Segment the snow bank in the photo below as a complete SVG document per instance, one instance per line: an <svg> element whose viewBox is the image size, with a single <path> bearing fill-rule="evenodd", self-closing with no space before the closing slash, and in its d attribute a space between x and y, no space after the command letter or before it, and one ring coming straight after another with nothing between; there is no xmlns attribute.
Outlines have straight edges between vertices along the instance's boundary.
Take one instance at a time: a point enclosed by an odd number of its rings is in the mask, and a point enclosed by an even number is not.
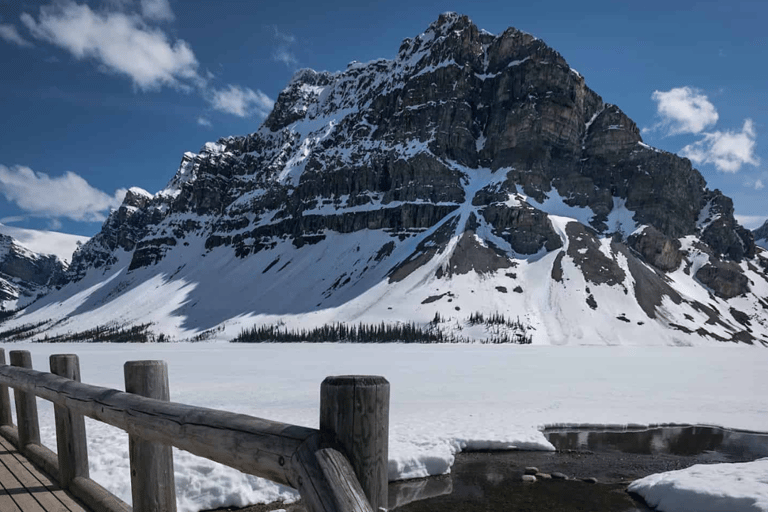
<svg viewBox="0 0 768 512"><path fill-rule="evenodd" d="M568 424L639 425L672 423L707 424L761 432L768 423L768 360L763 349L748 347L682 348L660 347L580 347L374 344L369 345L329 344L309 345L193 343L153 344L2 344L5 350L30 349L35 368L47 368L49 354L72 353L80 355L82 382L124 390L122 366L128 360L159 359L168 361L172 401L236 412L314 428L318 427L320 382L328 375L359 374L383 375L391 382L389 478L400 479L448 473L458 451L469 449L553 449L539 429L545 425ZM295 498L295 491L174 449L179 512ZM87 419L88 444L91 478L130 503L127 434L117 429ZM55 450L53 406L39 399L42 443Z"/></svg>
<svg viewBox="0 0 768 512"><path fill-rule="evenodd" d="M698 512L768 512L768 457L751 463L718 464L714 465L696 465L686 469L651 475L630 484L629 490L642 496L648 504L663 512L672 512L694 510Z"/></svg>

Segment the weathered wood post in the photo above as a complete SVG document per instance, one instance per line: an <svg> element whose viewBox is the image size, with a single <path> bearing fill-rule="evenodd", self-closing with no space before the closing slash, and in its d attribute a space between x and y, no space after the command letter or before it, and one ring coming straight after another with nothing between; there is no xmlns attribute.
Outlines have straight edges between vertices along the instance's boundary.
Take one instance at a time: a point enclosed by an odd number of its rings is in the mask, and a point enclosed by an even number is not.
<svg viewBox="0 0 768 512"><path fill-rule="evenodd" d="M388 441L390 385L384 377L376 376L333 376L325 378L321 386L320 411L320 431L336 441L349 459L364 492L374 511L387 508L388 482Z"/></svg>
<svg viewBox="0 0 768 512"><path fill-rule="evenodd" d="M15 389L14 394L16 407L18 431L20 448L23 451L28 444L40 444L40 436L38 414L35 394L20 391ZM23 368L32 369L32 361L30 352L25 350L10 351L10 357L11 365Z"/></svg>
<svg viewBox="0 0 768 512"><path fill-rule="evenodd" d="M175 486L172 453L172 447L166 444L144 441L135 436L129 435L129 449L133 508L133 512L176 512ZM170 401L167 364L163 361L151 361L130 361L125 363L124 370L126 392L164 401Z"/></svg>
<svg viewBox="0 0 768 512"><path fill-rule="evenodd" d="M65 489L69 489L76 477L89 478L88 455L87 448L85 424L83 415L74 413L65 407L54 404L59 472L59 485ZM51 355L49 360L51 373L81 383L81 377L78 356L73 354L63 354L61 355Z"/></svg>
<svg viewBox="0 0 768 512"><path fill-rule="evenodd" d="M0 426L13 425L11 406L8 386L4 385L0 385ZM5 350L0 348L0 365L6 365Z"/></svg>

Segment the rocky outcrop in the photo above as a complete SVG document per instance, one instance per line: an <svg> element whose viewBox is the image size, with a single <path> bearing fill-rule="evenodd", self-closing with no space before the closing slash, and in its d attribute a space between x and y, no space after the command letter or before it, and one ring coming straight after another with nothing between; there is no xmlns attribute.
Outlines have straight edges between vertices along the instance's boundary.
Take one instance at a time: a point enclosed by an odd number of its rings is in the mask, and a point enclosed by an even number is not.
<svg viewBox="0 0 768 512"><path fill-rule="evenodd" d="M717 256L739 262L745 258L749 259L755 257L755 246L754 235L748 230L739 225L735 220L732 199L722 195L719 190L707 193L708 202L706 208L707 214L704 222L705 226L701 234L701 240L714 250Z"/></svg>
<svg viewBox="0 0 768 512"><path fill-rule="evenodd" d="M710 263L703 266L696 272L695 276L699 281L711 289L720 297L725 299L729 299L749 292L748 278L742 273L740 267L734 263L715 260L711 260Z"/></svg>
<svg viewBox="0 0 768 512"><path fill-rule="evenodd" d="M679 240L665 236L652 226L648 226L638 233L631 235L628 239L628 245L642 256L644 260L660 270L667 272L676 270L680 265L683 258L683 254L681 250L681 244Z"/></svg>

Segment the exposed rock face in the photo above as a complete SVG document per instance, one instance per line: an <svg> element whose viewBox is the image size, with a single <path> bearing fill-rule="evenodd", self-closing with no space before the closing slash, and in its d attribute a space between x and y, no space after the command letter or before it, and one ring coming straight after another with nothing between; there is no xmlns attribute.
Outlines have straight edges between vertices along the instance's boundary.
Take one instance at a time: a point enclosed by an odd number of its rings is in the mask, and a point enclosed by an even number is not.
<svg viewBox="0 0 768 512"><path fill-rule="evenodd" d="M649 263L660 270L667 271L672 271L678 268L683 258L683 254L680 249L681 245L680 241L666 236L651 226L647 226L642 232L631 235L628 239L628 244L644 258Z"/></svg>
<svg viewBox="0 0 768 512"><path fill-rule="evenodd" d="M297 279L325 281L320 292L303 282L301 294L312 306L281 305L277 299L258 303L261 310L237 309L232 314L294 314L340 307L381 288L435 286L427 297L447 297L452 281L503 277L505 283L485 287L494 295L476 303L488 308L506 304L558 306L557 293L579 287L579 304L589 311L601 312L609 289L633 300L634 310L667 326L696 321L694 303L673 287L665 272L697 267L691 286L705 285L725 300L763 287L736 264L756 258L754 236L734 221L732 200L710 189L689 160L646 146L636 125L618 106L604 103L562 56L537 38L512 28L497 36L480 30L466 17L447 12L419 36L403 41L395 59L352 64L337 73L300 70L280 94L271 113L257 132L205 144L197 154L187 152L167 187L154 195L133 188L97 234L75 254L67 279L72 283L120 264L121 279L158 271L170 280L183 267L200 267L209 256L251 269L238 280L276 279L283 268ZM334 277L314 275L309 269L323 265L330 252L347 266ZM518 265L538 278L515 284ZM609 319L636 326L624 312L612 312ZM442 300L420 302L419 313ZM375 311L375 300L354 311ZM515 303L511 291L517 291L526 302ZM722 330L742 329L723 320ZM694 334L697 328L691 324L678 330ZM273 290L274 283L258 281L264 290ZM745 311L756 330L755 311ZM532 271L540 260L546 272ZM178 307L190 318L197 312ZM207 295L227 292L208 288Z"/></svg>
<svg viewBox="0 0 768 512"><path fill-rule="evenodd" d="M516 208L501 204L519 190L539 202L557 190L569 206L592 208L592 226L601 232L614 230L606 223L617 198L623 198L638 222L651 225L666 237L675 238L696 233L699 212L709 198L702 176L684 159L643 146L637 126L617 106L604 104L558 53L531 35L510 28L498 37L478 30L466 16L444 14L420 37L404 40L396 60L380 60L366 65L354 63L340 74L301 70L279 96L274 109L259 131L244 137L229 137L207 145L196 155L188 153L167 190L153 198L130 192L125 204L110 217L87 251L73 261L72 274L76 280L86 268L110 264L117 249L131 251L144 236L153 241L139 246L131 269L153 264L173 245L167 235L180 239L190 232L205 234L207 249L230 244L241 257L260 251L274 236L317 237L326 230L348 233L362 229L384 229L399 233L432 227L458 204L471 200L488 224L521 255L562 246L545 215L528 204ZM707 237L724 256L736 260L753 252L753 245L732 219L732 208L708 228ZM462 181L479 166L491 169L502 179L467 199ZM311 120L323 128L306 134L291 127ZM200 221L179 223L180 214L194 214Z"/></svg>
<svg viewBox="0 0 768 512"><path fill-rule="evenodd" d="M120 207L111 213L103 225L101 231L75 252L69 269L68 276L70 280L78 280L82 278L89 268L103 268L114 264L120 251L131 252L135 249L138 242L149 233L152 227L160 221L162 217L161 210L145 208L149 203L152 195L138 188L130 188L127 193Z"/></svg>
<svg viewBox="0 0 768 512"><path fill-rule="evenodd" d="M748 230L737 224L734 218L734 212L732 200L717 191L709 193L708 214L709 222L705 218L706 225L701 235L701 240L712 248L719 257L724 257L739 262L745 258L753 258L755 254L755 248L754 235Z"/></svg>
<svg viewBox="0 0 768 512"><path fill-rule="evenodd" d="M66 264L53 255L42 255L34 253L17 244L12 237L0 233L0 306L4 309L12 309L23 306L49 291L63 282L66 269Z"/></svg>
<svg viewBox="0 0 768 512"><path fill-rule="evenodd" d="M738 266L730 262L725 262L715 261L702 266L696 273L696 278L714 291L718 296L728 299L747 293L749 291L748 280L743 274Z"/></svg>

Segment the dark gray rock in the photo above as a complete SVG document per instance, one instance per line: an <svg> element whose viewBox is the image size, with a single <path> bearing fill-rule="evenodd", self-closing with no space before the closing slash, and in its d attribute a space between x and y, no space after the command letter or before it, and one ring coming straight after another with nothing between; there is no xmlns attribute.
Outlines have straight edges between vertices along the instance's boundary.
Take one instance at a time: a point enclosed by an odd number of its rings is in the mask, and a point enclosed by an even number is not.
<svg viewBox="0 0 768 512"><path fill-rule="evenodd" d="M639 233L631 235L627 241L628 245L642 256L645 261L657 268L664 271L672 271L677 269L682 261L683 255L680 250L681 244L679 240L668 237L664 235L652 226L648 226Z"/></svg>
<svg viewBox="0 0 768 512"><path fill-rule="evenodd" d="M710 262L702 267L696 272L695 277L702 283L710 288L720 297L725 299L729 299L749 292L748 278L742 273L740 267L733 263L714 260L710 260Z"/></svg>

